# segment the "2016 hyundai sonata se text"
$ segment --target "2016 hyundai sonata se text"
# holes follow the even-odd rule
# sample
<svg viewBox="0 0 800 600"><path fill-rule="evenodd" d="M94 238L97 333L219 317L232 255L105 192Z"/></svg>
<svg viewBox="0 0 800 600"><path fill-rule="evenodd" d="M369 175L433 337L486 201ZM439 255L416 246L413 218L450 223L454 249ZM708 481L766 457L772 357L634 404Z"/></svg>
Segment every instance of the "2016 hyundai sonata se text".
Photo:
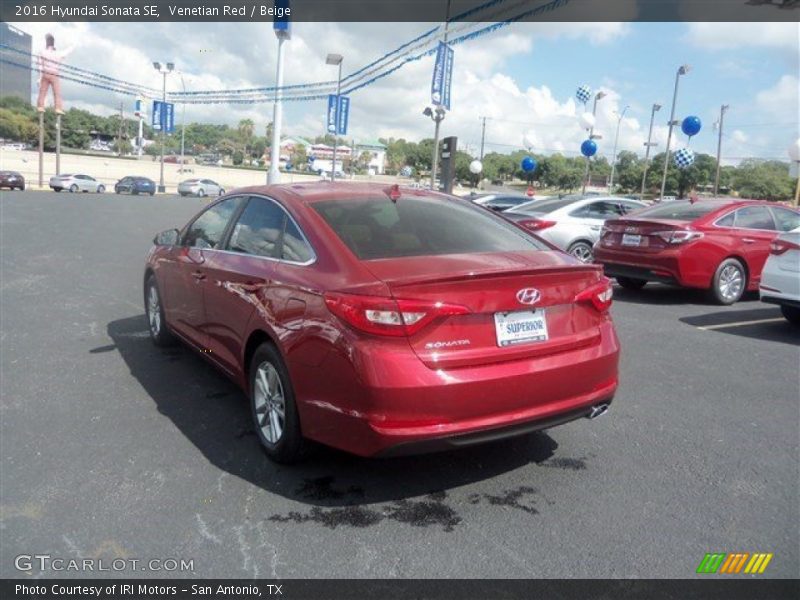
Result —
<svg viewBox="0 0 800 600"><path fill-rule="evenodd" d="M229 375L248 395L257 434L271 459L289 463L299 457L308 439L366 456L424 452L502 438L604 413L616 391L619 345L609 312L612 288L598 266L583 264L492 213L452 197L425 190L328 182L241 189L211 204L182 229L159 233L149 254L144 279L144 298L152 339L159 346L179 337Z"/></svg>

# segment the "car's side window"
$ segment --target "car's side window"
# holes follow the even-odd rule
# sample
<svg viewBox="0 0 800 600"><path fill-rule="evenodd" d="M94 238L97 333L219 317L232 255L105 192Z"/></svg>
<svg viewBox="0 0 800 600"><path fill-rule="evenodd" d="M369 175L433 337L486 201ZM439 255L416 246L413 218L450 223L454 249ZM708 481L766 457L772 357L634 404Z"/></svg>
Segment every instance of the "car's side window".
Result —
<svg viewBox="0 0 800 600"><path fill-rule="evenodd" d="M305 263L311 261L314 257L313 251L305 240L297 226L291 219L287 219L284 234L281 257L284 260Z"/></svg>
<svg viewBox="0 0 800 600"><path fill-rule="evenodd" d="M212 206L200 215L189 227L184 235L183 244L185 246L209 249L215 249L220 242L231 218L242 201L242 197L238 196L226 199Z"/></svg>
<svg viewBox="0 0 800 600"><path fill-rule="evenodd" d="M626 202L619 202L619 206L621 211L621 214L624 215L644 207L638 204Z"/></svg>
<svg viewBox="0 0 800 600"><path fill-rule="evenodd" d="M733 227L735 222L735 211L732 211L723 217L717 220L715 224L720 227Z"/></svg>
<svg viewBox="0 0 800 600"><path fill-rule="evenodd" d="M252 197L243 211L232 231L228 245L230 251L274 258L279 258L278 252L285 223L287 216L281 207L274 202L261 197Z"/></svg>
<svg viewBox="0 0 800 600"><path fill-rule="evenodd" d="M597 202L593 202L573 212L570 216L595 219L606 219L615 217L620 215L620 210L616 204L608 201L599 201Z"/></svg>
<svg viewBox="0 0 800 600"><path fill-rule="evenodd" d="M794 229L800 226L800 214L794 211L778 207L770 207L776 222L778 230L784 232L792 231Z"/></svg>
<svg viewBox="0 0 800 600"><path fill-rule="evenodd" d="M775 225L772 216L766 207L756 206L747 206L737 210L735 217L735 227L747 229L775 230Z"/></svg>

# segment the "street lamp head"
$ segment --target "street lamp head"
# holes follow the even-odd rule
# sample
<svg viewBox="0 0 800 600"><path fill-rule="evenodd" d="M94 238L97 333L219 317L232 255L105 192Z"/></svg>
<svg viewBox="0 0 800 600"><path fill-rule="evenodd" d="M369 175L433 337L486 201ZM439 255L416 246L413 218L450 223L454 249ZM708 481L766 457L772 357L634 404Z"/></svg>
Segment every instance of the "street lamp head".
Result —
<svg viewBox="0 0 800 600"><path fill-rule="evenodd" d="M152 62L154 69L160 71L161 69L161 63L156 61Z"/></svg>
<svg viewBox="0 0 800 600"><path fill-rule="evenodd" d="M605 98L603 97L607 96L607 93L602 91L598 91L595 97L599 100L600 99Z"/></svg>
<svg viewBox="0 0 800 600"><path fill-rule="evenodd" d="M168 62L170 63L166 63L166 68L167 72L171 72L173 71L175 67L174 63Z"/></svg>
<svg viewBox="0 0 800 600"><path fill-rule="evenodd" d="M657 103L654 103L653 106L653 111L659 111L662 107L663 106Z"/></svg>
<svg viewBox="0 0 800 600"><path fill-rule="evenodd" d="M340 65L343 60L343 56L339 54L328 54L326 58L326 64L331 65Z"/></svg>
<svg viewBox="0 0 800 600"><path fill-rule="evenodd" d="M679 68L678 73L680 75L684 75L688 73L691 69L690 65L686 64L684 64Z"/></svg>
<svg viewBox="0 0 800 600"><path fill-rule="evenodd" d="M427 106L423 111L423 115L430 117L433 117L433 112L430 106Z"/></svg>

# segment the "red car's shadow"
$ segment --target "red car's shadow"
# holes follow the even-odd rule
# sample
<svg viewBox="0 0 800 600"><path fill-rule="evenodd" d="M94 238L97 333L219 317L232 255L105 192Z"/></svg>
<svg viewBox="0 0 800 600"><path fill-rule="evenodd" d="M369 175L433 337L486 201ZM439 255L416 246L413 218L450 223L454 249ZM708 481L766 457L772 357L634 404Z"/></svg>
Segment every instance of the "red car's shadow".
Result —
<svg viewBox="0 0 800 600"><path fill-rule="evenodd" d="M686 288L651 282L639 290L629 290L615 284L613 290L615 302L654 305L701 305L718 306L708 291L699 289ZM746 292L739 302L758 301L758 292Z"/></svg>
<svg viewBox="0 0 800 600"><path fill-rule="evenodd" d="M155 348L147 335L147 323L144 315L109 322L106 330L115 345L96 348L92 352L118 351L134 376L154 402L158 410L172 421L180 433L190 440L214 466L266 490L317 507L351 507L380 502L393 502L402 508L408 498L425 496L429 502L440 502L448 490L494 477L532 463L567 469L584 469L583 459L562 458L549 461L558 445L547 433L542 432L444 453L386 459L368 459L317 446L304 462L291 466L275 465L264 455L254 432L246 397L237 387L191 350L181 345L166 349Z"/></svg>

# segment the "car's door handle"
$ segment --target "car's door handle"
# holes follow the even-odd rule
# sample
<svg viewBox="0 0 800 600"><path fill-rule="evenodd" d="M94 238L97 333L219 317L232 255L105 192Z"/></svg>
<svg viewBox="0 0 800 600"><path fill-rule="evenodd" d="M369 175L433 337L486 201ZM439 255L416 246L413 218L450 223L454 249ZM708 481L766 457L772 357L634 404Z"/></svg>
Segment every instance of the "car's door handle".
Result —
<svg viewBox="0 0 800 600"><path fill-rule="evenodd" d="M206 275L202 272L200 271L196 271L192 273L192 275L197 282L198 282L202 281L206 279Z"/></svg>
<svg viewBox="0 0 800 600"><path fill-rule="evenodd" d="M597 225L593 225L589 228L593 231L598 231L602 228L601 227Z"/></svg>
<svg viewBox="0 0 800 600"><path fill-rule="evenodd" d="M751 238L744 238L743 237L742 242L747 244L751 244L756 242L756 240Z"/></svg>

